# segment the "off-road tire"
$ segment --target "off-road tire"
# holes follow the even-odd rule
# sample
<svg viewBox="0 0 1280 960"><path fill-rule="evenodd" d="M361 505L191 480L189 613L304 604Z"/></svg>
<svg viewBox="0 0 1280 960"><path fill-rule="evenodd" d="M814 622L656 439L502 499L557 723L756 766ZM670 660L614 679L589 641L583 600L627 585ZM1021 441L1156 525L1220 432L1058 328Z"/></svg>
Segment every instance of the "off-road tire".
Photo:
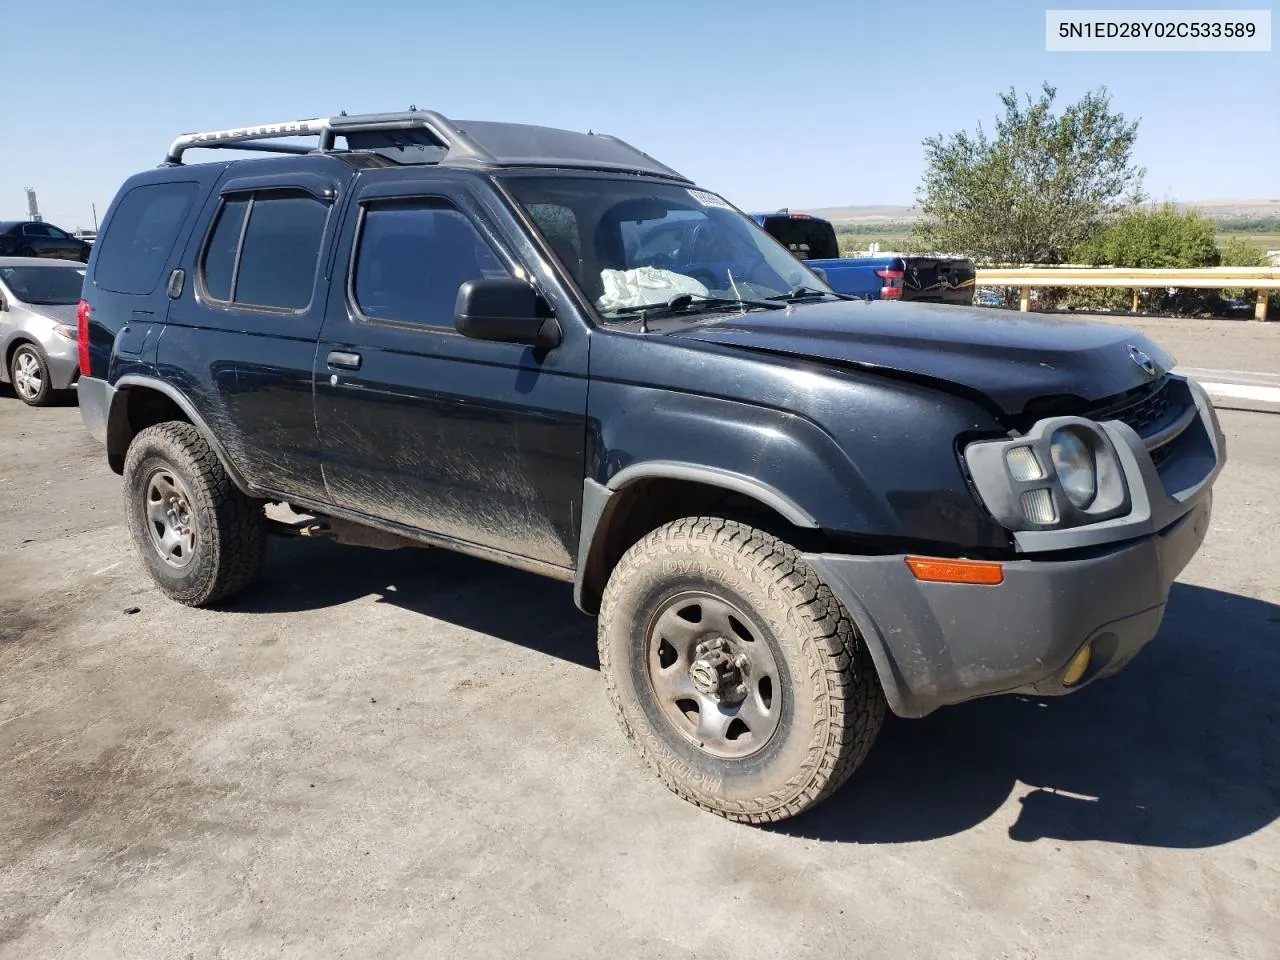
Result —
<svg viewBox="0 0 1280 960"><path fill-rule="evenodd" d="M28 406L41 407L50 405L56 396L52 386L48 361L39 347L30 342L22 342L14 350L10 358L8 373L11 387L18 398ZM18 389L17 381L18 377L17 369L24 356L30 356L34 360L39 372L41 383L40 390L32 396L28 397Z"/></svg>
<svg viewBox="0 0 1280 960"><path fill-rule="evenodd" d="M754 823L779 821L809 809L839 788L865 759L882 724L886 702L868 652L847 612L794 548L772 535L739 522L713 517L693 517L672 522L651 532L627 551L612 573L604 594L598 626L599 655L607 692L626 735L665 784L684 799L730 820ZM648 624L665 599L692 588L729 599L764 623L774 657L786 664L792 707L760 754L740 759L723 759L709 754L684 738L661 712L648 681L645 664Z"/></svg>
<svg viewBox="0 0 1280 960"><path fill-rule="evenodd" d="M172 599L193 607L207 606L236 594L256 578L264 561L268 533L261 502L247 497L232 482L214 451L193 425L183 422L166 422L142 430L128 448L123 471L125 503L129 526L138 552L156 584ZM154 548L149 530L145 488L156 469L164 467L176 475L190 493L195 533L194 557L184 569L171 568Z"/></svg>

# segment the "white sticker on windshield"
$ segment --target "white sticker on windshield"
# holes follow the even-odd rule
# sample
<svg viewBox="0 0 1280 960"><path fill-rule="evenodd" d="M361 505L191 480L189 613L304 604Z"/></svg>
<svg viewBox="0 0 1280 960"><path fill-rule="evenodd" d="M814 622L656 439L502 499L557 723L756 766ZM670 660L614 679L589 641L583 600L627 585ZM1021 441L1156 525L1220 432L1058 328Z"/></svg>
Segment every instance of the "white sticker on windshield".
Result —
<svg viewBox="0 0 1280 960"><path fill-rule="evenodd" d="M693 199L704 207L708 207L732 210L733 208L728 202L717 196L711 193L699 190L692 189L688 189L687 192Z"/></svg>

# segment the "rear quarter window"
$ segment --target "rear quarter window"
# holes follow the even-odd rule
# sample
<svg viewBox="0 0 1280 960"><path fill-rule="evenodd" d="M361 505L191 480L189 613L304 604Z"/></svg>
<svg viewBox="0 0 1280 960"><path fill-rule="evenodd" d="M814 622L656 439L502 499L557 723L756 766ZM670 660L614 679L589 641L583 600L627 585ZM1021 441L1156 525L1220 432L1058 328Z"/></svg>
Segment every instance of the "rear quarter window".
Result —
<svg viewBox="0 0 1280 960"><path fill-rule="evenodd" d="M93 280L101 289L123 294L146 295L155 290L178 235L197 195L198 184L184 181L141 185L130 190L120 201L103 235L97 242L99 247Z"/></svg>

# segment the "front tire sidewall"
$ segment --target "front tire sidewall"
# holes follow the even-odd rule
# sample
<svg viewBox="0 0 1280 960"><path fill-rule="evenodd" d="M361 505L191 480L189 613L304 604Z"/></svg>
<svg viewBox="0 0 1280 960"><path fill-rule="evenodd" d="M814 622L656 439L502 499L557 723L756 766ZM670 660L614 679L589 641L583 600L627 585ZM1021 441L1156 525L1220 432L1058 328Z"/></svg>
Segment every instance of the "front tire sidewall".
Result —
<svg viewBox="0 0 1280 960"><path fill-rule="evenodd" d="M790 815L822 778L821 761L839 706L828 693L825 668L795 609L768 571L715 540L689 540L675 545L680 552L640 547L640 554L622 565L624 581L608 589L600 623L602 667L625 732L666 784L687 799L734 819L769 820ZM707 754L680 734L663 714L647 677L647 628L656 610L669 598L689 590L703 591L725 599L752 615L765 635L756 641L768 643L778 666L782 703L778 728L759 752L740 759L723 759Z"/></svg>

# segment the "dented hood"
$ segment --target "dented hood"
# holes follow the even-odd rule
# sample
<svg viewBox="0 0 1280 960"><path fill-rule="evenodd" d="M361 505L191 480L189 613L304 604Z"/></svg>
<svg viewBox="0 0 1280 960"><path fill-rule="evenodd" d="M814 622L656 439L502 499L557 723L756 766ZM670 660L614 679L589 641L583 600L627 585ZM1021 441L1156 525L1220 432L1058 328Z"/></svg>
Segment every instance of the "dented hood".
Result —
<svg viewBox="0 0 1280 960"><path fill-rule="evenodd" d="M862 302L840 301L798 305L788 311L759 311L718 320L674 334L701 341L899 374L952 385L983 394L1010 416L1022 412L1030 400L1051 397L1074 397L1090 402L1114 396L1149 382L1175 365L1173 357L1143 334L1122 326L1047 315L1029 315L994 309L880 301Z"/></svg>

